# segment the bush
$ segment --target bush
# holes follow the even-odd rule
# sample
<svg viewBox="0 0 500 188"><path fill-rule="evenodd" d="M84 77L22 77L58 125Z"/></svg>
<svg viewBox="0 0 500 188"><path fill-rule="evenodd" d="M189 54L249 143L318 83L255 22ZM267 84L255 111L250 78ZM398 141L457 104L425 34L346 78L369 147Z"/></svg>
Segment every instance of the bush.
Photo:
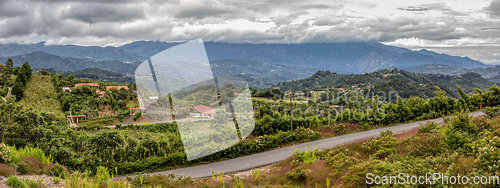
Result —
<svg viewBox="0 0 500 188"><path fill-rule="evenodd" d="M300 167L297 168L292 170L286 173L286 175L287 179L291 180L297 183L305 183L307 179L307 175L312 172L310 169L304 169Z"/></svg>
<svg viewBox="0 0 500 188"><path fill-rule="evenodd" d="M14 168L5 164L0 164L0 176L2 176L6 177L11 175L15 175L15 172Z"/></svg>
<svg viewBox="0 0 500 188"><path fill-rule="evenodd" d="M408 138L407 143L408 150L412 156L434 156L440 153L444 150L444 137L442 134L436 133L431 134L429 133L424 133L424 134Z"/></svg>
<svg viewBox="0 0 500 188"><path fill-rule="evenodd" d="M23 174L39 174L43 172L44 164L37 159L32 157L21 157L21 162L18 163L18 166L17 171L18 171Z"/></svg>
<svg viewBox="0 0 500 188"><path fill-rule="evenodd" d="M347 127L346 125L341 123L342 124L335 125L333 128L336 133L345 133L347 131Z"/></svg>
<svg viewBox="0 0 500 188"><path fill-rule="evenodd" d="M302 127L298 127L298 128L294 130L294 136L296 136L298 140L305 141L310 140L314 140L318 139L321 135L320 133L311 129Z"/></svg>
<svg viewBox="0 0 500 188"><path fill-rule="evenodd" d="M496 116L500 114L500 106L496 106L498 107L486 107L483 111L487 116L491 118L492 117Z"/></svg>
<svg viewBox="0 0 500 188"><path fill-rule="evenodd" d="M9 149L5 144L1 143L0 144L0 163L7 163L11 162L10 150Z"/></svg>
<svg viewBox="0 0 500 188"><path fill-rule="evenodd" d="M37 159L43 163L45 165L52 163L52 158L49 156L47 157L42 149L38 148L34 148L26 146L27 147L22 148L18 150L14 147L9 147L10 151L10 154L12 158L12 162L16 163L20 162L21 157L32 157Z"/></svg>
<svg viewBox="0 0 500 188"><path fill-rule="evenodd" d="M439 130L438 129L439 124L438 124L433 121L428 121L424 124L419 126L419 131L422 133L435 133Z"/></svg>
<svg viewBox="0 0 500 188"><path fill-rule="evenodd" d="M301 163L307 164L311 164L314 162L319 160L318 156L317 158L318 149L316 148L311 151L310 149L309 151L309 144L308 146L308 150L306 151L299 151L297 148L295 152L294 150L294 154L296 157L297 158L293 160L292 163L293 166L297 165Z"/></svg>
<svg viewBox="0 0 500 188"><path fill-rule="evenodd" d="M12 187L26 187L26 184L16 176L9 176L6 182L6 184Z"/></svg>
<svg viewBox="0 0 500 188"><path fill-rule="evenodd" d="M134 116L133 120L136 121L141 115L142 114L140 110L139 112L137 112Z"/></svg>
<svg viewBox="0 0 500 188"><path fill-rule="evenodd" d="M357 158L351 156L347 156L344 152L338 152L338 153L330 157L326 157L325 161L329 164L335 169L338 170L335 172L338 172L343 169L347 169L347 168L356 164L360 162L360 160L356 159Z"/></svg>
<svg viewBox="0 0 500 188"><path fill-rule="evenodd" d="M64 166L57 164L50 164L46 166L45 165L43 172L44 170L44 174L52 176L60 177L65 178L68 174L69 176L69 172Z"/></svg>

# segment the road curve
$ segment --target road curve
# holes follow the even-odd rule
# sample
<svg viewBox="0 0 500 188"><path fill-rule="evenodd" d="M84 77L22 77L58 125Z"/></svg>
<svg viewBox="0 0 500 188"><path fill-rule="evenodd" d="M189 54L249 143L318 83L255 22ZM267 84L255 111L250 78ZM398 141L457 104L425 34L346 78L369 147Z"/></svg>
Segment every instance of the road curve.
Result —
<svg viewBox="0 0 500 188"><path fill-rule="evenodd" d="M419 123L423 123L427 121L434 121L438 123L443 122L443 118L434 119L410 123L394 126L376 129L328 138L324 139L281 148L247 156L201 165L152 173L147 173L144 175L167 174L171 173L178 175L190 175L194 178L210 177L213 169L216 172L232 173L246 170L271 164L285 159L292 155L296 148L300 150L307 150L307 144L309 144L310 149L316 148L320 149L324 149L356 141L379 136L381 131L390 129L395 133L399 133L408 131L419 126ZM477 117L485 114L482 112L475 112L468 114Z"/></svg>

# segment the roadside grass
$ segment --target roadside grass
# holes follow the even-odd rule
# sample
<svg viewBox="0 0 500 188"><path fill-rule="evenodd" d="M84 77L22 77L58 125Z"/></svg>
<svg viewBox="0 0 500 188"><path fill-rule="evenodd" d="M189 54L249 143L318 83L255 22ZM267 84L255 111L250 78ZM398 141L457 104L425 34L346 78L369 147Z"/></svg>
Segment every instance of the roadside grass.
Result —
<svg viewBox="0 0 500 188"><path fill-rule="evenodd" d="M34 74L31 81L27 84L23 99L19 103L26 107L31 108L39 112L50 113L54 114L57 119L64 119L64 115L61 110L60 102L56 99L57 95L55 88L52 83L51 77L46 75L38 75Z"/></svg>
<svg viewBox="0 0 500 188"><path fill-rule="evenodd" d="M310 128L316 131L323 133L323 131L329 132L331 134L322 134L317 140L319 140L337 136L349 134L366 131L382 128L389 128L397 125L415 122L420 122L424 123L429 120L421 120L417 121L415 120L413 121L405 122L405 123L385 125L379 125L361 126L357 124L345 123L332 123L332 125L343 124L347 124L347 131L340 133L338 133L332 130L324 130L327 125L319 126L315 128ZM129 174L123 174L124 176L129 175L148 173L163 171L173 169L182 168L200 165L212 163L232 159L230 158L221 158L221 159L208 162L200 162L195 164L191 164L171 166L167 166L163 168L145 170L140 172L136 172ZM397 132L395 134L398 139L408 137L418 132L416 129L411 129L410 133L406 132L402 133ZM361 147L356 143L365 141L369 139L363 139L352 142L345 144L336 147L341 147L347 145L349 145L353 143L354 147ZM305 143L305 141L300 142L293 142L282 145L281 148L298 144ZM270 149L265 151L253 153L249 153L246 155L238 156L240 157L247 156L255 154L273 150L278 148L273 148L275 149ZM449 115L440 117L444 119L448 117L454 116L454 113ZM360 151L360 155L364 157L368 157L368 155ZM244 139L250 140L254 137L248 137ZM329 129L334 129L333 127Z"/></svg>

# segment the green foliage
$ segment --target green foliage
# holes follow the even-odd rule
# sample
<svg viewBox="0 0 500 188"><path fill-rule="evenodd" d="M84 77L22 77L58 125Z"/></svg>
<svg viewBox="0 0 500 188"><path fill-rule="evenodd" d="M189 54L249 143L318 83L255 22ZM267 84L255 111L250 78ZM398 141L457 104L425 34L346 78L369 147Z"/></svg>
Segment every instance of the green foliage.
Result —
<svg viewBox="0 0 500 188"><path fill-rule="evenodd" d="M134 115L133 120L136 121L140 116L141 118L142 113L140 110L139 112L138 112Z"/></svg>
<svg viewBox="0 0 500 188"><path fill-rule="evenodd" d="M10 155L12 158L12 162L16 163L22 161L20 160L24 157L31 157L36 159L41 162L45 165L52 163L53 163L53 161L50 155L48 156L47 157L43 150L37 147L30 147L26 146L23 148L17 149L14 147L9 147L10 151Z"/></svg>
<svg viewBox="0 0 500 188"><path fill-rule="evenodd" d="M53 180L55 184L59 184L61 179L62 178L54 176L53 179Z"/></svg>
<svg viewBox="0 0 500 188"><path fill-rule="evenodd" d="M348 156L351 155L351 152L344 150L340 149L338 150L334 150L328 153L329 154L325 157L325 161L329 164L335 169L337 173L344 169L348 169L347 168L356 164L360 162L357 158L353 156Z"/></svg>
<svg viewBox="0 0 500 188"><path fill-rule="evenodd" d="M377 159L383 159L391 155L396 153L396 149L395 148L397 139L394 137L392 131L389 129L385 131L381 131L381 137L377 139L373 139L373 138L368 141L364 142L361 147L367 152L371 153L374 158Z"/></svg>
<svg viewBox="0 0 500 188"><path fill-rule="evenodd" d="M25 86L21 81L17 80L16 81L14 85L12 90L12 94L16 96L16 101L20 101L23 98L24 94Z"/></svg>
<svg viewBox="0 0 500 188"><path fill-rule="evenodd" d="M297 148L294 152L294 154L296 158L291 162L292 166L295 166L301 163L306 164L311 164L320 159L316 156L318 151L317 148L316 148L312 150L313 151L309 150L309 145L307 145L307 151L299 151Z"/></svg>
<svg viewBox="0 0 500 188"><path fill-rule="evenodd" d="M261 178L261 174L260 169L256 168L258 169L251 169L251 174L253 179L258 180Z"/></svg>
<svg viewBox="0 0 500 188"><path fill-rule="evenodd" d="M333 130L337 133L345 133L347 131L347 127L346 125L341 123L342 124L338 124L333 126Z"/></svg>
<svg viewBox="0 0 500 188"><path fill-rule="evenodd" d="M16 176L11 176L7 177L7 179L6 184L13 187L19 187L23 188L26 187L26 184Z"/></svg>
<svg viewBox="0 0 500 188"><path fill-rule="evenodd" d="M286 175L287 179L291 180L297 183L305 183L307 180L307 176L312 172L310 169L306 169L299 167L298 167L286 173Z"/></svg>
<svg viewBox="0 0 500 188"><path fill-rule="evenodd" d="M426 123L420 125L419 127L419 131L422 133L437 133L439 125L433 121L426 121Z"/></svg>
<svg viewBox="0 0 500 188"><path fill-rule="evenodd" d="M486 115L487 113L487 116L491 118L496 116L500 114L500 106L496 106L498 107L487 107L483 109L483 111Z"/></svg>
<svg viewBox="0 0 500 188"><path fill-rule="evenodd" d="M473 138L477 135L478 131L476 126L475 125L471 123L471 117L468 116L468 114L460 114L455 117L451 118L447 124L444 130L445 136L444 138L446 143L452 148L455 149L464 147L466 143L467 143L471 142Z"/></svg>
<svg viewBox="0 0 500 188"><path fill-rule="evenodd" d="M49 164L44 167L44 174L56 177L60 177L64 178L68 176L69 175L69 171L63 166L58 164Z"/></svg>
<svg viewBox="0 0 500 188"><path fill-rule="evenodd" d="M421 135L408 138L407 144L408 151L411 155L416 156L435 156L445 151L444 137L442 134L436 133L425 133Z"/></svg>
<svg viewBox="0 0 500 188"><path fill-rule="evenodd" d="M20 162L16 164L18 165L17 170L18 171L23 174L39 174L43 173L44 165L44 164L37 159L32 157L22 157Z"/></svg>

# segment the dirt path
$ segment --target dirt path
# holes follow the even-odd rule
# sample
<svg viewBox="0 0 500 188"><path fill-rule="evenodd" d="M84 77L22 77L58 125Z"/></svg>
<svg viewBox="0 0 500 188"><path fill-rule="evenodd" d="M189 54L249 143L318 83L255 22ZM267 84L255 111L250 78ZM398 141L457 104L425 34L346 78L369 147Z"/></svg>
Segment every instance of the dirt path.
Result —
<svg viewBox="0 0 500 188"><path fill-rule="evenodd" d="M7 97L2 97L2 98L4 101L5 103L7 99L8 98L12 95L11 94L12 87L10 87L8 88L8 92L6 96Z"/></svg>

